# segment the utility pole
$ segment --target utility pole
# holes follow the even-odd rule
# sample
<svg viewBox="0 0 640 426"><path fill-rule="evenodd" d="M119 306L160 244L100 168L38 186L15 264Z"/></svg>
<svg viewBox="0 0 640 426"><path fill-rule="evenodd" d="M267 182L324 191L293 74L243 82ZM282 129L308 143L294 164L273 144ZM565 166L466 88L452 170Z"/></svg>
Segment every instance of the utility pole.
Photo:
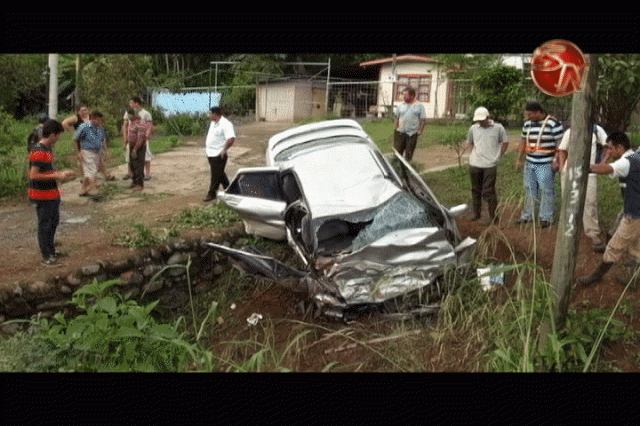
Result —
<svg viewBox="0 0 640 426"><path fill-rule="evenodd" d="M564 190L562 194L562 201L556 241L554 259L551 276L551 282L553 294L553 313L554 325L547 321L542 327L539 345L541 349L545 347L548 333L563 326L566 320L568 307L572 294L576 261L579 239L582 232L582 222L591 151L596 86L597 82L597 55L585 55L588 66L588 72L582 91L573 94L571 124L571 138L565 175Z"/></svg>
<svg viewBox="0 0 640 426"><path fill-rule="evenodd" d="M49 96L48 115L51 119L55 119L57 115L58 109L58 54L49 54L48 62L49 72Z"/></svg>

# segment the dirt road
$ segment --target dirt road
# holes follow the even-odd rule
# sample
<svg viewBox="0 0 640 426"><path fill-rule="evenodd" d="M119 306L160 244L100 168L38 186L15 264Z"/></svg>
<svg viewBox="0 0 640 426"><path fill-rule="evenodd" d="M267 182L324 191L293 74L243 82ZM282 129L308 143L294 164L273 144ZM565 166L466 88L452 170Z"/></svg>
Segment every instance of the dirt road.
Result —
<svg viewBox="0 0 640 426"><path fill-rule="evenodd" d="M204 136L194 138L171 152L154 155L151 168L152 179L146 181L143 193L134 193L127 188L132 183L121 179L126 173L126 164L110 170L117 180L109 183L113 185L113 194L105 202L97 202L79 196L80 180L76 179L61 186L61 221L57 233L58 250L68 254L63 259L63 267L52 268L41 265L36 236L37 226L34 207L25 200L0 207L0 246L4 252L0 259L0 286L13 285L17 282L41 280L50 275L62 275L96 259L103 259L124 254L131 250L113 244L114 238L122 232L124 224L141 223L150 225L167 220L184 208L203 205L202 200L208 188L209 166L204 151ZM227 173L231 178L240 167L264 164L264 154L269 137L293 125L290 123L248 123L236 128L237 142L229 151Z"/></svg>

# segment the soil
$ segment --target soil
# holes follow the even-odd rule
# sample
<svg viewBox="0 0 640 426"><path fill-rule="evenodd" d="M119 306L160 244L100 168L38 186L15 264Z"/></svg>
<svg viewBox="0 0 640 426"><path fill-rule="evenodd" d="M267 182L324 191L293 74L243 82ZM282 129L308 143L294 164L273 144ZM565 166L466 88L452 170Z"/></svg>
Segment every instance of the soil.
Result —
<svg viewBox="0 0 640 426"><path fill-rule="evenodd" d="M42 280L51 275L61 275L75 270L97 259L118 258L134 250L113 243L126 224L143 223L152 228L165 227L172 216L185 208L205 205L202 200L208 188L209 167L204 152L204 137L195 137L171 152L155 155L151 167L152 178L146 182L143 193L135 193L128 189L131 181L121 180L126 173L126 164L110 169L116 180L109 183L119 187L115 194L100 202L78 196L80 185L79 179L62 184L61 222L57 232L58 249L66 254L61 267L52 268L41 265L36 236L35 210L25 199L0 206L0 245L5 253L0 258L0 286L12 286L21 281L32 282ZM520 260L530 253L534 234L530 228L512 224L520 211L506 205L502 210L498 226L488 226L481 221L470 222L463 217L457 220L461 233L478 239L499 241L492 250L496 262L513 262L512 254L501 241L507 240ZM285 318L294 320L278 322L276 340L286 342L298 332L295 320L302 320L304 315L290 310L293 297L287 290L272 286L266 291L256 292L240 303L234 313L241 328L230 333L236 336L247 332L246 318L256 311L275 322ZM235 146L230 149L227 173L231 178L239 168L263 165L267 138L293 125L289 123L260 123L244 123L236 128L237 138ZM335 325L318 323L317 359L303 359L294 367L299 370L317 371L334 359L348 365L350 360L371 359L371 352L358 348L336 351L329 357L325 352L350 342L344 339L322 339L323 333L340 328ZM574 309L613 308L624 288L616 279L618 270L614 267L601 283L590 288L575 288L571 305ZM535 238L538 249L535 259L549 277L552 266L556 236L556 227L535 231ZM438 147L414 153L414 162L424 164L426 171L457 164L456 153L448 147ZM638 342L631 347L613 344L604 354L618 370L639 371L637 360ZM580 242L575 272L575 277L591 273L603 256L591 250L590 242L585 236ZM425 359L439 359L427 368L434 371L468 371L474 368L456 361L455 348L446 356L424 354ZM638 291L628 291L626 296L636 311L640 305ZM373 359L366 363L368 371L384 369L382 361ZM184 236L212 235L213 229L188 231ZM624 320L636 329L640 329L636 315L625 316ZM365 321L355 327L386 327Z"/></svg>

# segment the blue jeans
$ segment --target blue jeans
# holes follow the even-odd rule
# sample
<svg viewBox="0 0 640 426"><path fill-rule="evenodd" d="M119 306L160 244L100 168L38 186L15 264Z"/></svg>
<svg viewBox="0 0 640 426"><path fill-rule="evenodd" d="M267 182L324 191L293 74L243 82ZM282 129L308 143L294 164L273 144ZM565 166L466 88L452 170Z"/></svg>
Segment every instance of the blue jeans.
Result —
<svg viewBox="0 0 640 426"><path fill-rule="evenodd" d="M525 192L525 204L521 216L521 220L533 220L534 216L535 206L539 202L539 217L541 221L545 221L552 222L553 218L554 210L555 171L551 162L538 164L525 161L523 175L523 181Z"/></svg>

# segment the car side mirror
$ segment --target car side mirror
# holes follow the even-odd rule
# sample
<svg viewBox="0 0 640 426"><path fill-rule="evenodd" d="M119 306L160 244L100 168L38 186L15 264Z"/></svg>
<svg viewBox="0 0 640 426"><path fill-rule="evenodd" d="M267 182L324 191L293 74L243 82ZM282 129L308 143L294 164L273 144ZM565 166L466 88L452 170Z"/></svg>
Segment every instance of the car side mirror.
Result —
<svg viewBox="0 0 640 426"><path fill-rule="evenodd" d="M462 204L449 208L448 210L449 214L454 218L459 216L466 211L468 207L467 204Z"/></svg>

